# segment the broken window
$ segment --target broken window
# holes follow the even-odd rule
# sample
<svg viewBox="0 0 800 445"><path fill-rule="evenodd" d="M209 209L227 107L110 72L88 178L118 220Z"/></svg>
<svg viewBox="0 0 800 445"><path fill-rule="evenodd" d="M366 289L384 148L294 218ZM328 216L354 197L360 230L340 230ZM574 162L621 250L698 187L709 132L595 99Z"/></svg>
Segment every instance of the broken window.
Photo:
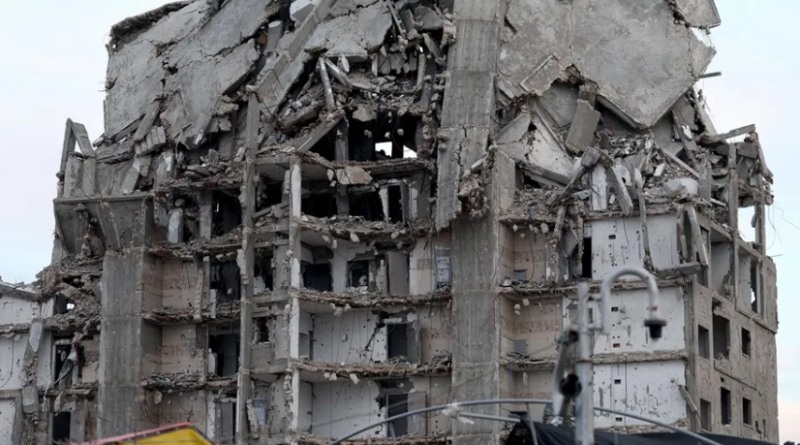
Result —
<svg viewBox="0 0 800 445"><path fill-rule="evenodd" d="M742 398L742 420L745 425L752 425L752 404L750 400L746 398Z"/></svg>
<svg viewBox="0 0 800 445"><path fill-rule="evenodd" d="M52 442L54 445L68 443L70 442L71 428L71 412L63 411L59 413L53 413L52 420Z"/></svg>
<svg viewBox="0 0 800 445"><path fill-rule="evenodd" d="M54 382L61 380L61 384L65 386L71 386L72 380L71 373L75 364L69 362L70 353L72 350L72 342L70 338L55 339L53 366L53 373L52 377Z"/></svg>
<svg viewBox="0 0 800 445"><path fill-rule="evenodd" d="M724 239L718 242L713 239L716 234L712 234L711 255L710 261L711 279L711 288L717 293L721 295L725 295L725 287L729 278L730 264L731 243ZM720 237L721 235L716 235Z"/></svg>
<svg viewBox="0 0 800 445"><path fill-rule="evenodd" d="M749 330L742 328L741 331L741 351L743 355L749 357L751 354L751 334Z"/></svg>
<svg viewBox="0 0 800 445"><path fill-rule="evenodd" d="M215 424L216 440L220 443L234 443L236 430L235 425L236 401L235 394L226 394L226 396L219 399L216 404L216 420Z"/></svg>
<svg viewBox="0 0 800 445"><path fill-rule="evenodd" d="M333 284L331 268L331 264L329 262L318 264L311 264L303 261L302 266L302 273L303 285L305 288L323 292L331 292L333 289L332 284Z"/></svg>
<svg viewBox="0 0 800 445"><path fill-rule="evenodd" d="M698 325L698 354L702 357L708 359L710 358L709 349L709 331L702 326Z"/></svg>
<svg viewBox="0 0 800 445"><path fill-rule="evenodd" d="M451 286L452 282L450 249L435 248L436 270L436 288L439 289L445 288Z"/></svg>
<svg viewBox="0 0 800 445"><path fill-rule="evenodd" d="M221 236L226 234L239 227L242 223L242 208L239 199L238 193L234 190L216 190L212 192L212 236Z"/></svg>
<svg viewBox="0 0 800 445"><path fill-rule="evenodd" d="M389 394L386 401L387 405L387 417L391 417L406 413L408 412L408 394ZM408 417L404 417L393 421L387 424L387 437L398 437L408 435Z"/></svg>
<svg viewBox="0 0 800 445"><path fill-rule="evenodd" d="M258 250L256 252L256 259L254 265L254 295L258 295L265 292L273 289L274 285L274 276L272 263L273 259L270 253L260 254Z"/></svg>
<svg viewBox="0 0 800 445"><path fill-rule="evenodd" d="M221 303L228 303L240 300L240 271L238 265L235 260L221 262L212 258L211 265L210 290L212 293L212 302Z"/></svg>
<svg viewBox="0 0 800 445"><path fill-rule="evenodd" d="M357 193L349 193L348 197L351 216L358 216L363 218L368 221L383 221L384 217L382 200L379 191L371 190Z"/></svg>
<svg viewBox="0 0 800 445"><path fill-rule="evenodd" d="M407 198L407 193L404 193L404 184L394 184L386 187L387 189L387 193L388 221L394 223L401 223L405 222L405 210L407 206L405 202Z"/></svg>
<svg viewBox="0 0 800 445"><path fill-rule="evenodd" d="M413 364L419 362L419 341L417 325L416 321L409 321L415 318L410 313L404 316L392 314L384 317L383 322L387 327L387 354L389 359L403 357Z"/></svg>
<svg viewBox="0 0 800 445"><path fill-rule="evenodd" d="M211 357L209 357L209 371L221 377L225 377L235 375L238 371L238 360L240 352L240 334L236 325L228 325L226 326L214 326L213 333L208 336L209 349L211 350Z"/></svg>
<svg viewBox="0 0 800 445"><path fill-rule="evenodd" d="M299 349L298 353L300 357L306 357L313 358L312 353L312 338L313 332L309 331L309 332L299 334Z"/></svg>
<svg viewBox="0 0 800 445"><path fill-rule="evenodd" d="M369 287L370 283L370 261L366 260L362 260L358 261L348 261L348 287L358 288L363 287Z"/></svg>
<svg viewBox="0 0 800 445"><path fill-rule="evenodd" d="M263 343L269 342L269 330L268 319L265 317L255 318L255 330L256 342Z"/></svg>
<svg viewBox="0 0 800 445"><path fill-rule="evenodd" d="M408 113L398 117L395 112L389 111L376 112L362 107L354 112L349 120L348 144L350 161L373 161L389 159L415 158L417 149L416 138L419 126L419 118Z"/></svg>
<svg viewBox="0 0 800 445"><path fill-rule="evenodd" d="M750 263L750 306L752 311L759 314L762 314L762 294L761 277L759 269L760 262L754 258L751 258Z"/></svg>
<svg viewBox="0 0 800 445"><path fill-rule="evenodd" d="M74 309L75 305L67 300L67 298L62 295L56 295L54 302L54 314L59 315L65 314Z"/></svg>
<svg viewBox="0 0 800 445"><path fill-rule="evenodd" d="M301 206L302 213L308 215L321 218L326 218L336 216L337 212L336 199L331 193L310 193L302 199Z"/></svg>
<svg viewBox="0 0 800 445"><path fill-rule="evenodd" d="M700 399L700 415L701 429L705 431L711 431L711 420L712 416L711 411L712 407L710 402L706 400Z"/></svg>
<svg viewBox="0 0 800 445"><path fill-rule="evenodd" d="M731 395L730 391L724 388L720 388L721 420L722 425L731 425L731 409L732 411L731 402Z"/></svg>
<svg viewBox="0 0 800 445"><path fill-rule="evenodd" d="M713 315L713 345L714 357L718 359L721 358L729 359L730 343L730 322L727 318L717 315Z"/></svg>
<svg viewBox="0 0 800 445"><path fill-rule="evenodd" d="M583 241L583 251L581 261L582 270L581 274L581 278L592 279L592 237L585 237Z"/></svg>

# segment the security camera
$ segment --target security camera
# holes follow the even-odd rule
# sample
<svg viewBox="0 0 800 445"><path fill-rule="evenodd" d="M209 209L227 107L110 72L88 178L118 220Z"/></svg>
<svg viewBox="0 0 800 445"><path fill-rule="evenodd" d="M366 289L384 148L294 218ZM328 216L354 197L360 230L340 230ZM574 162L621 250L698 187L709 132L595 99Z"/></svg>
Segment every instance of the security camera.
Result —
<svg viewBox="0 0 800 445"><path fill-rule="evenodd" d="M661 319L652 318L645 320L644 325L645 327L649 328L650 338L654 340L661 338L662 334L663 327L666 326L666 321Z"/></svg>
<svg viewBox="0 0 800 445"><path fill-rule="evenodd" d="M577 396L581 391L582 386L576 374L569 374L561 380L559 385L561 394L568 398L573 398Z"/></svg>

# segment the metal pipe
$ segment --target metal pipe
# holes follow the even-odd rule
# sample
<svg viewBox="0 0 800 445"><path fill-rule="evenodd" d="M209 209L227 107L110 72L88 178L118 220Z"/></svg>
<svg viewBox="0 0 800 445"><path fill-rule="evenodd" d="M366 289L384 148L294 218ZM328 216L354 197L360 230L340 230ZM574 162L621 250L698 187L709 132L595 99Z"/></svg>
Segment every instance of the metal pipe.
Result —
<svg viewBox="0 0 800 445"><path fill-rule="evenodd" d="M378 426L403 418L435 411L444 410L455 405L462 407L496 404L546 404L551 402L550 400L538 399L498 399L494 400L479 400L467 401L455 404L439 405L411 411L379 421L357 430L350 433L327 444L328 445L338 445L342 442L364 432L366 432ZM606 412L636 419L651 423L677 432L685 434L709 445L722 445L717 442L690 431L684 430L665 423L634 414L624 412L595 406L594 411Z"/></svg>
<svg viewBox="0 0 800 445"><path fill-rule="evenodd" d="M581 385L581 392L578 398L578 412L575 432L577 445L594 445L593 375L591 359L591 332L593 328L590 324L588 312L589 286L587 281L582 280L577 283L578 301L579 333L578 345L579 351L579 357L576 367L576 373ZM601 294L601 305L605 306L605 296ZM608 324L603 320L600 325Z"/></svg>
<svg viewBox="0 0 800 445"><path fill-rule="evenodd" d="M521 419L505 417L488 415L481 414L460 412L457 417L472 418L484 420L489 420L502 422L515 423L519 423Z"/></svg>

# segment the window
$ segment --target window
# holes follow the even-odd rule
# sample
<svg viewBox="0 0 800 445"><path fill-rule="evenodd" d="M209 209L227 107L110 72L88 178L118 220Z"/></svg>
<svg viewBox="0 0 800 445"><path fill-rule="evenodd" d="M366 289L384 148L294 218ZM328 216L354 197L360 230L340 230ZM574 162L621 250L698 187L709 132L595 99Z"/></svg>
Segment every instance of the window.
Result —
<svg viewBox="0 0 800 445"><path fill-rule="evenodd" d="M743 355L749 357L751 354L751 334L749 330L742 328L741 331L741 351Z"/></svg>
<svg viewBox="0 0 800 445"><path fill-rule="evenodd" d="M388 407L387 412L387 417L393 417L408 412L408 394L391 394L387 396L387 403ZM408 417L405 418L394 420L387 425L387 432L389 437L400 437L408 434Z"/></svg>
<svg viewBox="0 0 800 445"><path fill-rule="evenodd" d="M709 401L701 399L700 402L700 413L701 429L705 431L711 431L711 404Z"/></svg>
<svg viewBox="0 0 800 445"><path fill-rule="evenodd" d="M728 319L718 315L713 315L713 350L715 359L725 358L725 359L729 358L730 342L730 323Z"/></svg>
<svg viewBox="0 0 800 445"><path fill-rule="evenodd" d="M60 412L62 413L53 414L52 427L52 441L54 445L57 444L68 443L70 442L71 414L70 412Z"/></svg>
<svg viewBox="0 0 800 445"><path fill-rule="evenodd" d="M303 285L305 288L322 292L329 292L333 290L332 285L333 281L331 271L331 264L328 262L320 264L310 264L303 261L302 268L302 273Z"/></svg>
<svg viewBox="0 0 800 445"><path fill-rule="evenodd" d="M746 398L742 398L742 420L745 425L752 425L752 405L750 400Z"/></svg>
<svg viewBox="0 0 800 445"><path fill-rule="evenodd" d="M698 354L702 357L708 359L710 358L709 349L709 331L702 326L698 325Z"/></svg>
<svg viewBox="0 0 800 445"><path fill-rule="evenodd" d="M583 249L581 261L581 278L592 279L592 237L586 237L583 241Z"/></svg>
<svg viewBox="0 0 800 445"><path fill-rule="evenodd" d="M731 425L731 395L730 391L724 388L721 388L720 391L721 418L721 423L724 425Z"/></svg>
<svg viewBox="0 0 800 445"><path fill-rule="evenodd" d="M216 190L212 192L212 232L214 236L221 236L230 232L242 224L242 209L238 194L238 190L233 189L231 190Z"/></svg>
<svg viewBox="0 0 800 445"><path fill-rule="evenodd" d="M750 263L750 300L751 310L756 313L761 314L762 312L762 306L761 277L759 269L759 263L755 258L751 258Z"/></svg>
<svg viewBox="0 0 800 445"><path fill-rule="evenodd" d="M224 377L233 375L238 372L238 364L240 341L238 332L236 333L230 333L215 335L209 335L209 348L212 351L215 362L209 365L213 365L214 372L217 376Z"/></svg>

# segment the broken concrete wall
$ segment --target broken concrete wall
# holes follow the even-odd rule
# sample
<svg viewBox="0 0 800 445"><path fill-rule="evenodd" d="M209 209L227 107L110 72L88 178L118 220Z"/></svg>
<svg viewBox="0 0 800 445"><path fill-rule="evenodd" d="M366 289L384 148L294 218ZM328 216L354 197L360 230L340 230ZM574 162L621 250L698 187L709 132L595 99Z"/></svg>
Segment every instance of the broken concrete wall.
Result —
<svg viewBox="0 0 800 445"><path fill-rule="evenodd" d="M449 287L452 281L452 267L450 249L450 240L449 233L442 233L426 239L417 240L413 250L409 253L409 271L410 295L423 295L434 291L439 287Z"/></svg>
<svg viewBox="0 0 800 445"><path fill-rule="evenodd" d="M4 382L4 390L10 390L21 389L23 385L23 376L22 370L25 363L25 353L28 341L28 334L17 334L10 336L0 336L0 382Z"/></svg>
<svg viewBox="0 0 800 445"><path fill-rule="evenodd" d="M553 373L552 368L548 367L545 369L517 370L500 372L499 377L501 388L500 394L502 398L520 398L549 399L552 397L553 383ZM532 418L537 421L541 421L544 410L544 405L530 405L529 407L523 404L517 405L508 405L506 409L513 410L530 410Z"/></svg>
<svg viewBox="0 0 800 445"><path fill-rule="evenodd" d="M207 430L207 421L208 423L206 391L187 391L185 392L168 394L149 392L147 399L148 408L153 416L158 419L159 425L170 425L183 422L190 422L199 429L204 434ZM160 399L158 403L155 402Z"/></svg>
<svg viewBox="0 0 800 445"><path fill-rule="evenodd" d="M203 358L205 352L203 348L199 347L198 331L195 325L165 326L161 328L162 336L160 351L160 374L202 374L207 371L203 368L205 361Z"/></svg>
<svg viewBox="0 0 800 445"><path fill-rule="evenodd" d="M331 438L340 437L350 433L355 429L374 423L384 418L385 413L377 401L380 391L377 384L371 380L364 380L355 385L352 381L321 382L312 384L313 388L312 423L311 433L319 437ZM355 436L355 438L380 437L386 437L385 426L379 426L374 429Z"/></svg>
<svg viewBox="0 0 800 445"><path fill-rule="evenodd" d="M671 361L639 363L625 363L602 365L595 365L594 398L595 406L615 409L657 419L662 422L679 426L687 426L687 404L678 387L686 384L685 365L681 359ZM612 414L599 413L595 418L596 427L601 428L642 425L648 424L635 419L625 418Z"/></svg>
<svg viewBox="0 0 800 445"><path fill-rule="evenodd" d="M21 410L21 407L17 407L15 398L0 398L0 445L16 445L14 433L21 428L21 424L18 420L17 410Z"/></svg>
<svg viewBox="0 0 800 445"><path fill-rule="evenodd" d="M425 394L426 406L444 405L450 402L449 395L451 391L451 378L448 376L433 376L429 377L412 377L409 384L414 388L409 391ZM451 431L451 419L440 412L432 413L425 417L426 425L426 429L425 433L429 435L441 435L446 434Z"/></svg>
<svg viewBox="0 0 800 445"><path fill-rule="evenodd" d="M333 363L358 363L362 364L385 361L387 357L387 326L378 327L380 316L370 311L347 311L338 316L331 314L319 314L314 316L312 359L318 361Z"/></svg>
<svg viewBox="0 0 800 445"><path fill-rule="evenodd" d="M606 277L615 269L623 265L644 267L644 239L642 235L642 225L639 218L618 218L591 222L591 233L592 277ZM654 267L658 270L665 270L677 267L681 263L679 254L676 217L670 214L647 216L647 230L650 235L650 253ZM630 275L620 279L639 280Z"/></svg>
<svg viewBox="0 0 800 445"><path fill-rule="evenodd" d="M182 260L164 260L162 263L162 274L161 278L162 288L162 306L179 309L187 309L196 304L197 296L197 282L199 274L198 268L194 262Z"/></svg>
<svg viewBox="0 0 800 445"><path fill-rule="evenodd" d="M34 318L42 316L40 303L29 298L23 298L10 294L3 294L0 290L0 326L15 324L28 324L32 322Z"/></svg>
<svg viewBox="0 0 800 445"><path fill-rule="evenodd" d="M502 339L501 352L502 356L510 356L529 359L554 359L557 354L555 342L563 326L563 314L562 301L558 299L535 300L502 298L501 302L502 310Z"/></svg>
<svg viewBox="0 0 800 445"><path fill-rule="evenodd" d="M548 269L549 249L548 236L542 233L537 229L535 232L525 228L514 234L514 242L506 247L513 249L513 275L509 276L517 281L543 282L548 280Z"/></svg>

